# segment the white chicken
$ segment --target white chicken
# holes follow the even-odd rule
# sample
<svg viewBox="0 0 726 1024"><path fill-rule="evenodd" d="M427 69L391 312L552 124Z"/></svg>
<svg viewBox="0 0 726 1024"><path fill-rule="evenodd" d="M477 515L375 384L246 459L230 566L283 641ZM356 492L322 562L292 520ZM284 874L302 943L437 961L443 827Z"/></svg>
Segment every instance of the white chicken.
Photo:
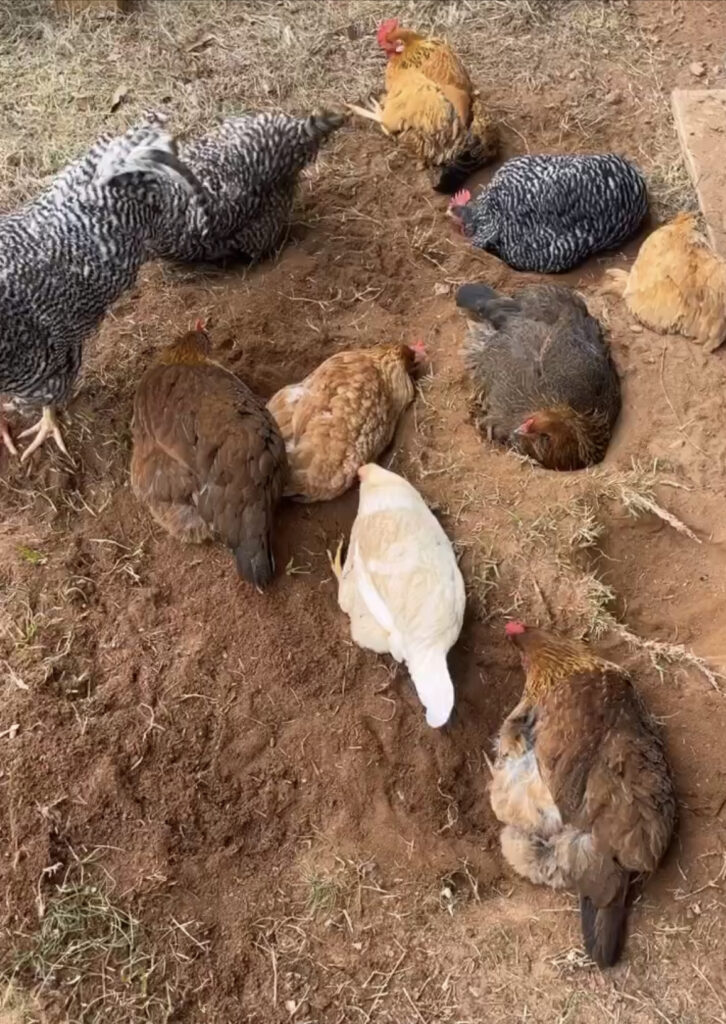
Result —
<svg viewBox="0 0 726 1024"><path fill-rule="evenodd" d="M359 468L360 489L359 508L351 533L345 564L341 569L339 548L332 565L339 582L338 598L341 609L350 617L352 638L359 646L381 653L390 653L395 660L406 664L431 727L443 727L449 719L454 705L454 690L446 659L461 630L465 605L465 587L450 541L418 492L401 477L372 463Z"/></svg>

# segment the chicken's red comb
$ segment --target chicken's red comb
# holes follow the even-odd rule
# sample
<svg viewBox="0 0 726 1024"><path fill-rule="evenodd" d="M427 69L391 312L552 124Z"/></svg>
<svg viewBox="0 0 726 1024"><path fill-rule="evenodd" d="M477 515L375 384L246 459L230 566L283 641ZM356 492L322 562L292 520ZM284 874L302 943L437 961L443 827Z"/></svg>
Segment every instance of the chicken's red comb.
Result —
<svg viewBox="0 0 726 1024"><path fill-rule="evenodd" d="M424 341L419 339L409 345L409 348L416 353L423 355L426 355L426 347Z"/></svg>
<svg viewBox="0 0 726 1024"><path fill-rule="evenodd" d="M452 208L456 206L463 206L470 202L471 198L471 192L467 189L461 189L453 195L449 203L449 208Z"/></svg>
<svg viewBox="0 0 726 1024"><path fill-rule="evenodd" d="M379 46L383 47L385 43L386 43L391 32L398 28L399 24L398 20L394 18L390 18L381 22L377 30L376 36Z"/></svg>
<svg viewBox="0 0 726 1024"><path fill-rule="evenodd" d="M526 626L520 620L513 620L506 623L505 630L505 634L509 637L523 634L526 630Z"/></svg>
<svg viewBox="0 0 726 1024"><path fill-rule="evenodd" d="M194 330L197 332L205 332L205 322L200 318L196 320Z"/></svg>
<svg viewBox="0 0 726 1024"><path fill-rule="evenodd" d="M529 417L515 430L515 434L522 435L530 434L536 432L534 431L535 417Z"/></svg>

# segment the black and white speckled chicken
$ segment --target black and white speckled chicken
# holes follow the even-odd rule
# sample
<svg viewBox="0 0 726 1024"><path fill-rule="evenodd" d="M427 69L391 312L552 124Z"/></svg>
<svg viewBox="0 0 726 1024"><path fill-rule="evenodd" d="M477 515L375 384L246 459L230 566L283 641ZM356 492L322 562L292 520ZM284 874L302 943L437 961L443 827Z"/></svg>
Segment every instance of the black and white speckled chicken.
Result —
<svg viewBox="0 0 726 1024"><path fill-rule="evenodd" d="M189 192L200 187L177 155L175 142L160 126L149 122L131 129L121 137L101 139L87 154L64 170L39 197L0 220L0 392L22 411L31 406L43 406L42 418L21 436L36 434L21 456L24 460L50 436L67 455L54 410L69 398L81 364L83 342L99 325L110 305L131 285L148 254L147 245L163 212L161 198L172 179ZM17 455L6 421L0 417L0 442Z"/></svg>
<svg viewBox="0 0 726 1024"><path fill-rule="evenodd" d="M506 161L485 188L472 200L468 190L462 190L452 198L448 212L475 246L492 253L517 270L550 273L568 271L594 253L620 245L635 233L647 211L648 202L645 181L636 167L616 154L574 156L566 155L522 156Z"/></svg>
<svg viewBox="0 0 726 1024"><path fill-rule="evenodd" d="M203 136L179 145L179 155L202 184L203 193L190 199L180 184L167 194L167 216L152 248L157 257L182 262L206 261L213 262L228 258L255 261L271 253L281 242L288 228L298 175L302 169L316 157L321 143L345 122L347 115L326 111L306 118L268 112L228 118Z"/></svg>

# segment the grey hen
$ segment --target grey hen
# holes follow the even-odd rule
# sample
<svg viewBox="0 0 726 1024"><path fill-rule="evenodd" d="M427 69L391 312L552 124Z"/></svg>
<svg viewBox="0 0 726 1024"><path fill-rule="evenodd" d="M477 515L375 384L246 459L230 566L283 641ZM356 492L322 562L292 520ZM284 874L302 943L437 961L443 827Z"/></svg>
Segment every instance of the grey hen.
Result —
<svg viewBox="0 0 726 1024"><path fill-rule="evenodd" d="M280 244L288 227L298 176L301 170L316 157L321 143L344 123L346 115L324 112L301 118L279 113L261 113L228 118L202 137L180 145L180 155L203 185L204 193L190 200L180 185L167 194L165 222L153 242L154 254L165 259L185 262L221 260L227 258L257 260L267 255Z"/></svg>
<svg viewBox="0 0 726 1024"><path fill-rule="evenodd" d="M156 125L143 124L116 138L102 138L85 156L64 170L39 197L0 221L0 393L10 397L18 408L43 405L42 419L22 435L37 435L21 456L25 459L50 436L67 455L54 410L68 399L80 367L83 341L97 328L111 304L133 283L147 255L146 247L162 214L162 195L173 179L182 194L200 186L177 156L174 140ZM17 454L6 422L0 417L0 438L12 454Z"/></svg>
<svg viewBox="0 0 726 1024"><path fill-rule="evenodd" d="M549 469L576 470L598 462L604 457L620 408L620 382L598 321L589 315L586 305L570 288L554 285L535 285L518 290L512 298L502 296L484 284L466 284L457 291L456 304L471 312L480 322L470 325L465 361L475 385L475 413L478 426L491 439L511 445Z"/></svg>
<svg viewBox="0 0 726 1024"><path fill-rule="evenodd" d="M469 191L463 190L452 198L448 211L475 246L492 253L517 270L550 273L568 271L594 253L620 245L635 233L647 211L648 202L645 182L640 172L629 162L614 154L580 156L558 155L518 157L505 162L485 188L472 200Z"/></svg>

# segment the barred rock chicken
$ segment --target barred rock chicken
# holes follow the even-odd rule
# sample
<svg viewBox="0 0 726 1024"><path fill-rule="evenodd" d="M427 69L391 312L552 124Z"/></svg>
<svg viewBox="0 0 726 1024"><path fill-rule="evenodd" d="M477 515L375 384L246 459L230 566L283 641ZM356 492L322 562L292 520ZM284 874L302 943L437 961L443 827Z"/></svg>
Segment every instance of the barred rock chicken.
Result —
<svg viewBox="0 0 726 1024"><path fill-rule="evenodd" d="M627 674L621 668L595 656L585 644L572 642L513 621L505 629L520 651L527 678L522 699L505 721L500 733L490 793L493 812L505 826L500 841L505 858L517 872L536 884L575 889L579 896L583 938L588 955L603 968L617 961L623 942L630 882L635 874L654 872L670 844L676 817L675 793L662 742Z"/></svg>
<svg viewBox="0 0 726 1024"><path fill-rule="evenodd" d="M99 325L110 305L132 284L147 255L147 242L158 226L165 191L173 186L177 194L186 196L199 187L193 175L177 157L175 142L155 124L134 127L118 138L100 140L87 155L64 170L39 197L0 220L0 394L8 395L21 410L42 404L44 410L39 422L20 436L37 435L21 456L24 460L50 436L67 455L55 410L68 400L80 367L83 343ZM0 417L0 437L12 454L17 454L6 421Z"/></svg>
<svg viewBox="0 0 726 1024"><path fill-rule="evenodd" d="M385 344L362 350L340 352L326 360L300 383L287 386L276 393L268 404L285 440L290 473L285 495L300 501L320 501L333 499L351 487L361 466L377 458L391 442L400 416L414 399L414 386L411 378L418 361L426 355L423 343L419 342L412 346Z"/></svg>
<svg viewBox="0 0 726 1024"><path fill-rule="evenodd" d="M431 727L440 728L448 722L454 705L454 691L447 665L447 653L457 640L462 626L465 604L464 584L450 541L418 492L403 478L374 464L368 464L357 471L361 482L358 513L352 529L345 564L341 570L339 546L333 566L339 585L338 598L341 609L350 617L352 638L359 646L381 653L389 653L397 662L405 661Z"/></svg>
<svg viewBox="0 0 726 1024"><path fill-rule="evenodd" d="M615 290L624 296L629 311L644 325L661 333L671 333L694 339L711 353L726 341L726 262L713 251L696 227L697 214L683 213L650 235L643 243L629 272L615 269L606 271L614 280L609 290Z"/></svg>
<svg viewBox="0 0 726 1024"><path fill-rule="evenodd" d="M461 190L450 202L449 213L475 246L492 253L517 270L550 273L568 271L594 253L619 246L635 233L646 214L648 202L645 182L640 172L631 164L616 154L577 156L562 155L522 156L506 161L474 200L468 190Z"/></svg>
<svg viewBox="0 0 726 1024"><path fill-rule="evenodd" d="M157 257L176 261L217 261L225 259L260 260L280 245L288 228L298 176L302 169L316 158L321 143L345 122L346 114L324 112L304 118L269 112L228 118L203 136L180 145L180 155L202 184L203 192L190 200L181 187L167 193L166 214L161 230L156 233L152 249Z"/></svg>
<svg viewBox="0 0 726 1024"><path fill-rule="evenodd" d="M414 31L402 28L396 19L388 19L379 26L376 39L388 58L385 78L387 91L382 101L373 101L370 109L354 105L347 105L354 113L377 122L386 134L395 136L423 165L441 168L436 191L451 193L461 186L468 176L495 156L498 148L497 132L461 61L444 40L420 35Z"/></svg>
<svg viewBox="0 0 726 1024"><path fill-rule="evenodd" d="M456 302L480 321L470 325L464 360L474 382L474 410L476 425L491 440L507 444L552 470L575 470L597 463L604 457L620 408L619 379L598 321L590 316L582 299L568 287L553 285L534 285L517 290L511 299L482 284L467 284L458 289Z"/></svg>
<svg viewBox="0 0 726 1024"><path fill-rule="evenodd" d="M274 573L271 533L275 508L282 494L287 466L283 441L270 413L238 377L209 358L209 339L199 322L194 331L186 334L165 349L158 360L142 377L135 397L132 433L131 485L138 499L147 505L153 517L170 535L195 544L216 537L234 552L240 576L260 589L270 582Z"/></svg>

